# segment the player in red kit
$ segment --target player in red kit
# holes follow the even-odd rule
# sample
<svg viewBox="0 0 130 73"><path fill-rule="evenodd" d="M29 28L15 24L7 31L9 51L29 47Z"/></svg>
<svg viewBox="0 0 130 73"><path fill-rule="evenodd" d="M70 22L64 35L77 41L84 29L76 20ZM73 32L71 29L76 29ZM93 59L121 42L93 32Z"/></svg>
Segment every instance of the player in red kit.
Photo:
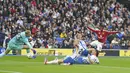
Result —
<svg viewBox="0 0 130 73"><path fill-rule="evenodd" d="M110 31L104 30L104 26L100 26L100 30L96 30L89 27L86 27L93 32L95 32L97 35L98 39L90 43L91 46L96 47L97 52L98 51L101 51L103 45L106 41L107 40L107 36L111 35L109 34L115 34L119 32L117 31Z"/></svg>
<svg viewBox="0 0 130 73"><path fill-rule="evenodd" d="M98 41L102 43L105 43L107 39L107 35L108 36L111 34L115 34L119 32L117 31L110 31L104 30L104 27L102 26L100 26L100 30L95 30L89 27L88 26L89 31L90 29L91 31L96 33L98 38Z"/></svg>

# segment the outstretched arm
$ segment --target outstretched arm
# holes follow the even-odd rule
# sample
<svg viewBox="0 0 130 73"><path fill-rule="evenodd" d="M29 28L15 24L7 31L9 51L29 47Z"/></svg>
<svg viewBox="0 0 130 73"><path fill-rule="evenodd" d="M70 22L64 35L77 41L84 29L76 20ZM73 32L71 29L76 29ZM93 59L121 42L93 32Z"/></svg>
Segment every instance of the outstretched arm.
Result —
<svg viewBox="0 0 130 73"><path fill-rule="evenodd" d="M27 48L27 53L31 52L30 51L29 49L31 49L35 55L36 53L36 52L33 48L33 47L29 42L27 38L26 37L24 41L25 43L29 48L28 50Z"/></svg>
<svg viewBox="0 0 130 73"><path fill-rule="evenodd" d="M26 38L23 40L25 44L30 48L28 49L32 49L33 48L29 41L28 42L28 38Z"/></svg>
<svg viewBox="0 0 130 73"><path fill-rule="evenodd" d="M115 34L120 32L118 31L112 31L108 32L108 34Z"/></svg>
<svg viewBox="0 0 130 73"><path fill-rule="evenodd" d="M88 29L94 32L98 31L96 30L95 30L89 27L87 27Z"/></svg>

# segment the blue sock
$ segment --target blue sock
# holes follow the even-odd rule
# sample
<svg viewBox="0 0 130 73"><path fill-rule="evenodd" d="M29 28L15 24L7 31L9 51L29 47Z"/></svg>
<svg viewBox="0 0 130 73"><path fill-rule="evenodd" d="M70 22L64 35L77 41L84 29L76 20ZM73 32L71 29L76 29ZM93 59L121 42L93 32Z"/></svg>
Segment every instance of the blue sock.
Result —
<svg viewBox="0 0 130 73"><path fill-rule="evenodd" d="M0 54L0 57L3 57L5 54L5 52L4 52Z"/></svg>

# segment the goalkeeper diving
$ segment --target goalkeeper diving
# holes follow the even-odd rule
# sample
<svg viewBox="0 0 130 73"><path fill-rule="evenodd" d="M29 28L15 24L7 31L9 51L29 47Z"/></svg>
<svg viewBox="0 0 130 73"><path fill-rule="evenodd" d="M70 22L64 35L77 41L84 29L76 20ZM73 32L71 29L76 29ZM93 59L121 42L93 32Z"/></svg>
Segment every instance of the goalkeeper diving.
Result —
<svg viewBox="0 0 130 73"><path fill-rule="evenodd" d="M31 36L31 31L30 30L26 30L26 31L19 33L9 41L6 51L0 54L0 57L4 57L3 56L8 54L11 50L19 50L26 49L27 54L31 53L30 52L30 50L32 50L34 55L32 58L36 58L36 52L33 48L29 41L28 41ZM25 44L27 45L24 45Z"/></svg>

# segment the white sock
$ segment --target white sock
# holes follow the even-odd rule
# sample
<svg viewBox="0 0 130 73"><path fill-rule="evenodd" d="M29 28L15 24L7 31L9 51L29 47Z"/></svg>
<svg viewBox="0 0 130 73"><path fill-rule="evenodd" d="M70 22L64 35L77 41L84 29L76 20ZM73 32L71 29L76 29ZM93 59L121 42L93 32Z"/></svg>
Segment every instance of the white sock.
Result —
<svg viewBox="0 0 130 73"><path fill-rule="evenodd" d="M3 57L5 54L5 52L4 52L0 54L0 57Z"/></svg>
<svg viewBox="0 0 130 73"><path fill-rule="evenodd" d="M62 63L64 64L60 64L63 65L70 65L70 63Z"/></svg>
<svg viewBox="0 0 130 73"><path fill-rule="evenodd" d="M58 64L58 60L55 60L47 62L47 64Z"/></svg>

